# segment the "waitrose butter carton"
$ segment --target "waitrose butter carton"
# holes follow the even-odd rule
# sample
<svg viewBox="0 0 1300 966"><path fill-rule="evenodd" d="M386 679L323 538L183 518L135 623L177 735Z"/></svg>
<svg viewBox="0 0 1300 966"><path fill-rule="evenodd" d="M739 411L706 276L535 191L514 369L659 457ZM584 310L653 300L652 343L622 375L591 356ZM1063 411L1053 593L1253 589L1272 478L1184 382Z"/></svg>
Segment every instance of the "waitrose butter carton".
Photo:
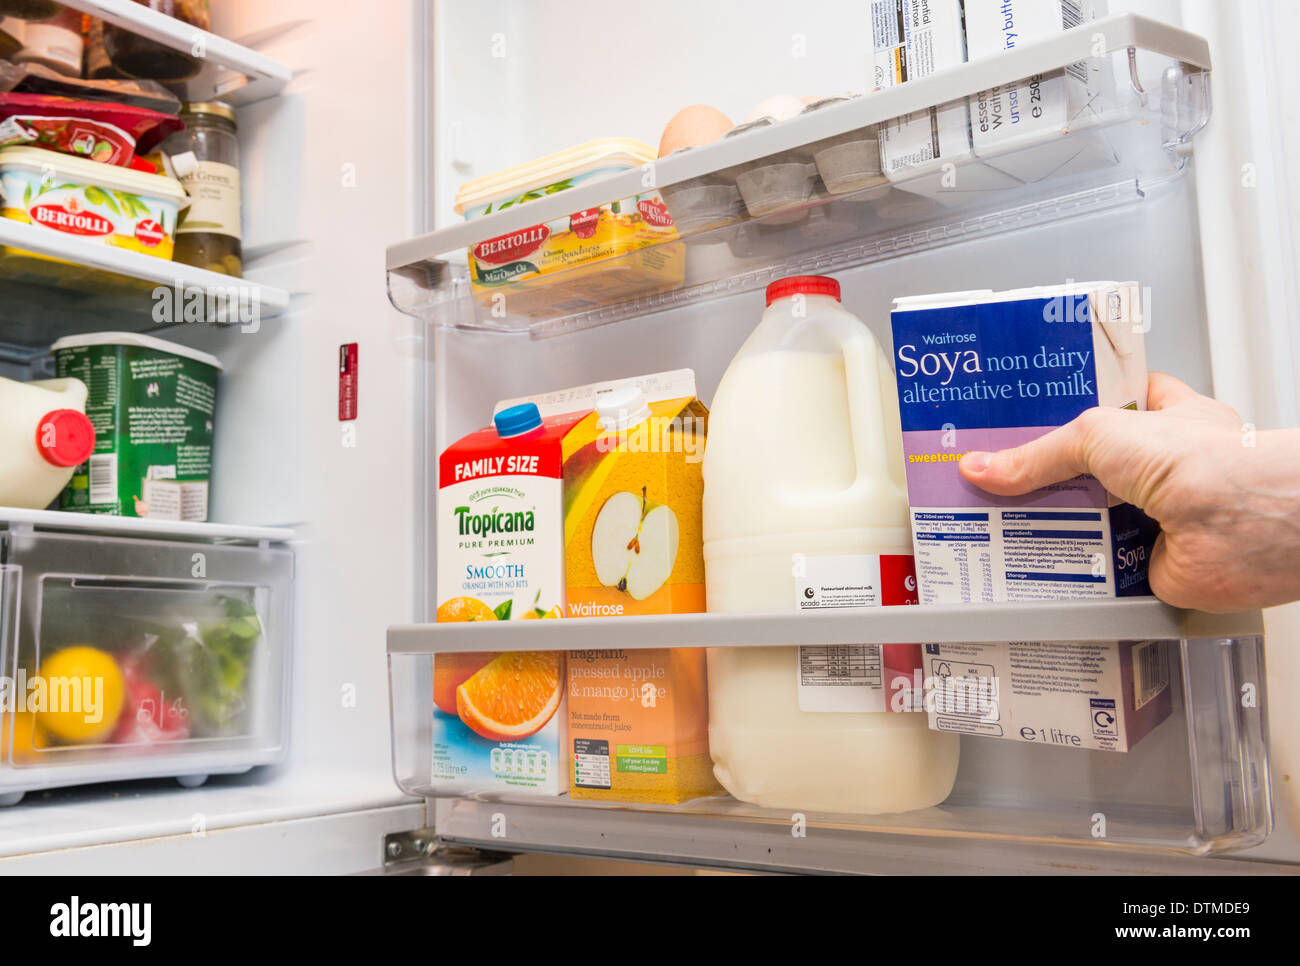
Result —
<svg viewBox="0 0 1300 966"><path fill-rule="evenodd" d="M1117 158L1102 128L1103 114L1113 83L1102 58L1092 57L1055 70L982 91L971 99L971 128L975 153L992 167L1029 182L1115 163ZM1105 15L1105 0L964 0L968 58L972 60L989 57L1056 35Z"/></svg>
<svg viewBox="0 0 1300 966"><path fill-rule="evenodd" d="M1094 282L999 292L985 290L896 299L891 319L917 577L921 604L1149 595L1148 560L1158 527L1146 514L1106 492L1094 477L1084 475L1017 497L994 496L965 481L957 463L966 451L1003 449L1035 439L1096 405L1145 410L1147 378L1141 294L1136 282Z"/></svg>
<svg viewBox="0 0 1300 966"><path fill-rule="evenodd" d="M969 102L965 97L891 120L879 126L882 172L903 190L932 197L958 199L970 192L1010 187L1019 183L1018 179L978 162L972 145ZM871 0L873 54L871 77L875 89L890 87L961 65L967 60L963 24L962 0Z"/></svg>

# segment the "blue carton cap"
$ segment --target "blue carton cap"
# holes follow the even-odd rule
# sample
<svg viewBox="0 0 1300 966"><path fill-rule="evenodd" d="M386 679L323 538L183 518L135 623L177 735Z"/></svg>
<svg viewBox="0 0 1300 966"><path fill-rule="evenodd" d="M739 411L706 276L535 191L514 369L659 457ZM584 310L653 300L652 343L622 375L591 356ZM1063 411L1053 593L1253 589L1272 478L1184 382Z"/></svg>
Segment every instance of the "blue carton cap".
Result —
<svg viewBox="0 0 1300 966"><path fill-rule="evenodd" d="M533 403L526 403L503 409L494 416L494 424L499 435L503 438L521 435L542 426L542 419L538 407Z"/></svg>

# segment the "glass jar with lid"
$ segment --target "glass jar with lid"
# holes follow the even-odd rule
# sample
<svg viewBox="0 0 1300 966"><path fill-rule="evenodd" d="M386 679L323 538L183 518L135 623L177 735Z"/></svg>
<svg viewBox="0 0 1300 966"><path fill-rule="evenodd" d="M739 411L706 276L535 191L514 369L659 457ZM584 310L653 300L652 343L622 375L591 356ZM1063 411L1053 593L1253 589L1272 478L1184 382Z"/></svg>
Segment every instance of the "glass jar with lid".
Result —
<svg viewBox="0 0 1300 966"><path fill-rule="evenodd" d="M104 26L104 47L114 67L129 77L167 81L181 81L196 77L202 66L202 61L186 52L172 48L127 29L107 22ZM210 28L209 0L135 0L135 2L204 31Z"/></svg>
<svg viewBox="0 0 1300 966"><path fill-rule="evenodd" d="M221 101L184 103L180 115L187 127L163 142L162 150L174 160L187 153L193 155L192 165L174 161L179 177L191 200L190 206L182 215L176 231L174 260L212 271L235 276L242 275L240 174L236 118L233 108Z"/></svg>

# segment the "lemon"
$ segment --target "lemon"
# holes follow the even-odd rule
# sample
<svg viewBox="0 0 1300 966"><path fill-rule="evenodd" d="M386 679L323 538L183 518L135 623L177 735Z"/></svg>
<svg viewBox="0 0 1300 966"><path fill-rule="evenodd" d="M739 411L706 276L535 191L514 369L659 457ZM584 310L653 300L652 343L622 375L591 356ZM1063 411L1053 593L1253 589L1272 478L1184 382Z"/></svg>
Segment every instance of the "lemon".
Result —
<svg viewBox="0 0 1300 966"><path fill-rule="evenodd" d="M107 738L115 728L125 702L125 686L123 676L115 659L110 654L89 646L79 645L61 649L42 662L38 673L44 680L46 692L46 709L37 713L38 724L45 733L62 742L76 744L93 743ZM80 705L69 708L65 705L77 695L81 696ZM57 709L54 703L57 699L60 703ZM98 687L102 680L102 694ZM96 698L101 698L96 708Z"/></svg>

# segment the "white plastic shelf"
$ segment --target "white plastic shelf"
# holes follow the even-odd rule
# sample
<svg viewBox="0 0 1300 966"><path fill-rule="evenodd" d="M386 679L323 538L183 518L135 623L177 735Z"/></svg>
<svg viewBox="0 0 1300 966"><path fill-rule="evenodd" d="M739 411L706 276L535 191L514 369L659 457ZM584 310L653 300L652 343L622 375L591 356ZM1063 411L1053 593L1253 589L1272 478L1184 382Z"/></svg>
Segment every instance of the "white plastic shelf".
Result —
<svg viewBox="0 0 1300 966"><path fill-rule="evenodd" d="M186 99L194 101L219 99L236 104L246 104L276 95L286 86L291 77L291 71L287 66L235 42L160 13L132 0L64 0L65 5L96 17L167 47L189 53L202 49L205 67L195 79L186 83Z"/></svg>
<svg viewBox="0 0 1300 966"><path fill-rule="evenodd" d="M0 253L0 285L5 295L0 317L0 346L10 358L42 353L60 337L105 329L105 319L112 319L112 328L144 332L193 321L221 321L253 327L286 311L291 297L286 290L197 268L189 265L67 235L10 219L0 219L0 245L21 250ZM184 316L185 304L193 305L196 315Z"/></svg>
<svg viewBox="0 0 1300 966"><path fill-rule="evenodd" d="M153 537L180 540L258 543L286 543L294 537L292 528L248 526L206 522L177 521L51 510L35 510L0 506L0 528L26 526L40 530L54 530L131 537Z"/></svg>
<svg viewBox="0 0 1300 966"><path fill-rule="evenodd" d="M810 613L791 611L745 614L714 614L561 619L550 621L501 621L399 625L388 628L388 653L409 654L506 650L562 650L606 647L614 637L622 648L769 646L837 644L992 642L1023 640L1090 641L1251 637L1264 633L1260 611L1219 615L1173 608L1152 597L1083 602L1041 601L1010 604L952 605L839 609Z"/></svg>

